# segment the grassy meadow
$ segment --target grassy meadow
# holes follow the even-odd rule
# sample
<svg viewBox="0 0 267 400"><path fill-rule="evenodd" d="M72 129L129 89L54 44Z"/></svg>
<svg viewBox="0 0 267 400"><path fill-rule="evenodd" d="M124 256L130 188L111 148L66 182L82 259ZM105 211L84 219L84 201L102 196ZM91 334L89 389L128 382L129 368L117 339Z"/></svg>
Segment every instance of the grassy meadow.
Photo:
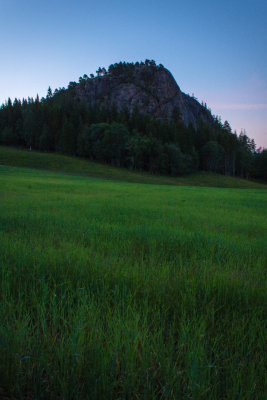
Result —
<svg viewBox="0 0 267 400"><path fill-rule="evenodd" d="M143 184L123 182L123 174L128 174L128 180L134 180L131 172L123 171L121 181L105 173L108 180L23 168L19 156L13 162L17 167L0 165L0 399L56 399L61 400L106 399L230 399L264 399L266 395L264 366L266 362L264 351L266 328L264 316L266 300L266 264L267 192L263 185L252 182L249 189L184 186L178 177L176 183L152 185L143 183L148 175L138 174ZM0 148L0 164L8 163L8 149ZM224 185L224 177L217 177L218 186ZM32 152L29 157L42 157Z"/></svg>
<svg viewBox="0 0 267 400"><path fill-rule="evenodd" d="M10 147L0 146L0 165L7 165L17 167L22 167L60 172L61 173L99 178L107 180L112 180L136 183L141 183L165 185L189 185L209 187L222 187L245 188L257 189L258 188L267 189L267 184L258 181L254 181L215 174L216 173L199 172L183 176L177 177L154 175L145 172L137 171L132 171L122 168L117 168L112 166L94 162L85 159L53 153L46 153Z"/></svg>

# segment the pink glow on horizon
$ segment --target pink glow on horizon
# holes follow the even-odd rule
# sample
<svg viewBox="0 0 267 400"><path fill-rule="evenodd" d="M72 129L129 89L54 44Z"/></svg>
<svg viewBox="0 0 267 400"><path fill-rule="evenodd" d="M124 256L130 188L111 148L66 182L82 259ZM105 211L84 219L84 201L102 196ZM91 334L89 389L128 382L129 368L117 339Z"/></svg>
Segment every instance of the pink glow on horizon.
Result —
<svg viewBox="0 0 267 400"><path fill-rule="evenodd" d="M235 110L260 110L267 109L267 103L261 103L259 104L214 104L213 107L217 109L222 109L222 110L226 109Z"/></svg>

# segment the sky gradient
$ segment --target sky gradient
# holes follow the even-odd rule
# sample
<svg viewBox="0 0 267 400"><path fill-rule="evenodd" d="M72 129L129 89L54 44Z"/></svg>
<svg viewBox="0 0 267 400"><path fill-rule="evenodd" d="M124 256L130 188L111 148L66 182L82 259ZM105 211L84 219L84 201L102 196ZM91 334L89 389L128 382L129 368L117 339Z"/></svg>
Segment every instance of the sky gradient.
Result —
<svg viewBox="0 0 267 400"><path fill-rule="evenodd" d="M72 1L52 0L0 0L0 103L10 98L34 97L38 94L45 97L49 84L53 89L67 86L69 81L78 80L80 75L94 73L99 66L107 67L114 62L153 59L171 71L182 91L196 96L198 100L206 102L214 115L221 115L222 121L228 120L233 130L245 129L249 137L254 138L258 146L267 146L267 0L227 0L223 2L215 0L167 0L163 1L139 0L132 2L113 0L97 2L81 0Z"/></svg>

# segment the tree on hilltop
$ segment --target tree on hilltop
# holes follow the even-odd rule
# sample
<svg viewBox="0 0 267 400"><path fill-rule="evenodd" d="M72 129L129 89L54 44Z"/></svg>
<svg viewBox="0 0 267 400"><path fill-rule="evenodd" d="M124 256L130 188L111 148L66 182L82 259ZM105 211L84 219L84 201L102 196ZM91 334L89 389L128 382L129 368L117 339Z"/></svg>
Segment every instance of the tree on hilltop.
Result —
<svg viewBox="0 0 267 400"><path fill-rule="evenodd" d="M51 87L49 86L48 90L47 91L47 98L52 98L53 95Z"/></svg>

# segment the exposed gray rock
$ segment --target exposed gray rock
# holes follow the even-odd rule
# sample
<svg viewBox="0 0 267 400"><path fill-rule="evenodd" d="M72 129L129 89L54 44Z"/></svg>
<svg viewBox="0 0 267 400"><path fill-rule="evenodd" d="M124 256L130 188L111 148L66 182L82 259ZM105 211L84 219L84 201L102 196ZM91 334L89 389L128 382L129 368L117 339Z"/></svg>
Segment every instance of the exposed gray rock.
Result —
<svg viewBox="0 0 267 400"><path fill-rule="evenodd" d="M131 113L136 105L139 111L152 117L161 119L166 118L170 119L177 118L178 112L186 126L191 122L196 129L199 119L208 125L212 125L214 120L210 112L201 105L197 100L190 96L183 93L180 89L172 75L166 68L153 68L145 66L137 68L130 76L116 76L109 74L89 79L84 83L76 86L75 91L77 97L93 105L104 106L108 107L115 103L119 111L126 107Z"/></svg>

